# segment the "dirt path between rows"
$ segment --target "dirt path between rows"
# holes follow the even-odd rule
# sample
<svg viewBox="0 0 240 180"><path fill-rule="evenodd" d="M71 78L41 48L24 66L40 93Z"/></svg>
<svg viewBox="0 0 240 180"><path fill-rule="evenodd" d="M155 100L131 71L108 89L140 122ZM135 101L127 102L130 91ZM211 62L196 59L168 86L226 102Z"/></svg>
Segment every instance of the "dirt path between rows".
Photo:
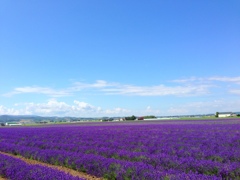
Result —
<svg viewBox="0 0 240 180"><path fill-rule="evenodd" d="M45 166L63 171L72 175L75 176L82 178L85 178L87 180L104 180L103 178L99 178L92 175L87 174L82 172L75 171L75 170L60 166L53 165L41 162L35 160L31 160L20 156L16 156L11 154L5 153L0 151L0 153L6 155L16 158L20 159L25 162L29 164L36 164ZM0 176L0 180L6 180L5 178L1 178Z"/></svg>

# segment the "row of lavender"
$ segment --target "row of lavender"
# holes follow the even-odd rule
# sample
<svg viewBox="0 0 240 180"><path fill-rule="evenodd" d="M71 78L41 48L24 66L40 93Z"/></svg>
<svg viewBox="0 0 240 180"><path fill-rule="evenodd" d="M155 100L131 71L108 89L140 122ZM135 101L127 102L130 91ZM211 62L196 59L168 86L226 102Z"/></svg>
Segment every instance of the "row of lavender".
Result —
<svg viewBox="0 0 240 180"><path fill-rule="evenodd" d="M235 179L240 176L240 136L239 134L240 124L239 120L230 120L228 121L210 121L189 123L190 121L186 122L167 124L162 123L148 124L120 124L116 126L108 126L98 125L89 127L85 126L50 127L46 128L27 128L5 129L0 129L0 150L3 151L21 155L30 158L53 164L58 164L99 176L105 177L109 179L162 179L166 178L175 179Z"/></svg>
<svg viewBox="0 0 240 180"><path fill-rule="evenodd" d="M11 152L15 154L19 154L24 156L28 158L33 158L40 161L51 164L63 166L76 170L84 172L108 179L116 179L120 180L133 179L146 179L144 180L153 179L159 180L164 179L211 179L220 179L219 177L213 176L203 175L198 173L190 172L186 173L180 170L169 169L167 170L160 167L157 169L150 165L143 162L132 162L119 160L111 158L106 158L99 156L91 154L87 154L71 153L65 151L53 150L40 150L36 148L30 148L13 146L9 146L7 144L3 144L8 146L7 148L4 148L5 152ZM13 149L17 148L17 150Z"/></svg>
<svg viewBox="0 0 240 180"><path fill-rule="evenodd" d="M38 180L60 180L58 179L65 180L83 180L83 179L76 177L70 175L60 171L40 165L30 165L19 159L14 158L6 155L0 154L0 177L2 177L13 180L21 180L25 179Z"/></svg>

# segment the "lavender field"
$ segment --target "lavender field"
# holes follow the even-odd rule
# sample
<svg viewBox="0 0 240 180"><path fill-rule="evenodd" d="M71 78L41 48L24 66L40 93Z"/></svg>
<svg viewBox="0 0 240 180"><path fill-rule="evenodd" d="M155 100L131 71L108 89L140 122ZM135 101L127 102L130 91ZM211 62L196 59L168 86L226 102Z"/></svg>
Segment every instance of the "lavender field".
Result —
<svg viewBox="0 0 240 180"><path fill-rule="evenodd" d="M213 179L240 179L240 119L225 119L227 120L177 121L134 122L112 123L93 123L74 125L62 125L56 126L34 127L0 128L0 151L17 155L55 165L63 166L107 179L127 180L134 179L152 180ZM0 177L2 171L0 165Z"/></svg>

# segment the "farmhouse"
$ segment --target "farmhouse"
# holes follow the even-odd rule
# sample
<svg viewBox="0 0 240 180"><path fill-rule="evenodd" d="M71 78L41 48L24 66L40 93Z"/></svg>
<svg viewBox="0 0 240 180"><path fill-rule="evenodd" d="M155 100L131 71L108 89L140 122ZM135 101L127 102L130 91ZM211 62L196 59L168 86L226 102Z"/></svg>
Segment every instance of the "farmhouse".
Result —
<svg viewBox="0 0 240 180"><path fill-rule="evenodd" d="M138 117L137 120L144 120L144 117Z"/></svg>
<svg viewBox="0 0 240 180"><path fill-rule="evenodd" d="M234 113L230 112L219 112L218 115L218 117L229 117L233 116Z"/></svg>

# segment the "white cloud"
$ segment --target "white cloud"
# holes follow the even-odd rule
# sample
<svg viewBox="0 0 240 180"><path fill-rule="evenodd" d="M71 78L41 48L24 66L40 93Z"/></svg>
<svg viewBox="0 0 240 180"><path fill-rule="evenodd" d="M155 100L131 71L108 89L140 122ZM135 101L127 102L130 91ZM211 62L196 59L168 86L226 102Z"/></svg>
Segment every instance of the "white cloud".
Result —
<svg viewBox="0 0 240 180"><path fill-rule="evenodd" d="M1 105L0 106L0 115L19 115L22 114L18 111L20 110L17 110L13 108L7 108Z"/></svg>
<svg viewBox="0 0 240 180"><path fill-rule="evenodd" d="M44 103L31 103L19 104L13 108L7 108L1 105L0 106L0 115L6 114L13 115L30 115L53 116L66 116L87 117L120 116L125 116L134 115L138 116L151 115L181 115L200 114L220 112L226 111L239 112L240 100L235 100L221 99L213 101L209 101L205 102L203 101L199 101L188 103L183 103L180 105L172 105L168 108L164 108L160 109L149 106L143 109L127 109L119 107L108 109L104 109L100 107L95 106L85 102L74 100L72 104L68 104L64 102L57 101L56 99L51 99Z"/></svg>
<svg viewBox="0 0 240 180"><path fill-rule="evenodd" d="M147 115L158 115L162 113L163 112L159 109L152 108L151 106L147 106L145 110L141 111L140 115L144 116Z"/></svg>
<svg viewBox="0 0 240 180"><path fill-rule="evenodd" d="M122 108L116 108L112 109L108 109L103 112L106 113L108 115L124 115L125 113L125 115L130 113L132 111Z"/></svg>
<svg viewBox="0 0 240 180"><path fill-rule="evenodd" d="M84 111L93 112L97 112L101 111L101 108L100 107L96 107L85 102L82 102L74 100L74 102L75 106L72 106L72 110L75 111Z"/></svg>
<svg viewBox="0 0 240 180"><path fill-rule="evenodd" d="M19 104L14 108L23 107L20 109L13 109L15 108L10 109L3 107L5 106L0 106L0 114L22 115L32 115L53 116L67 116L88 117L99 117L108 115L109 116L122 116L130 112L131 111L120 107L109 109L102 109L101 107L97 107L85 102L74 100L72 105L68 104L64 102L57 101L56 99L51 99L44 103L29 103Z"/></svg>
<svg viewBox="0 0 240 180"><path fill-rule="evenodd" d="M62 114L62 115L66 114L66 113L71 111L71 106L63 102L59 102L54 99L52 99L47 102L48 103L26 103L25 106L25 113L30 114L45 115L49 115Z"/></svg>
<svg viewBox="0 0 240 180"><path fill-rule="evenodd" d="M190 113L189 109L185 108L177 107L171 107L167 110L166 114L169 115L188 115Z"/></svg>
<svg viewBox="0 0 240 180"><path fill-rule="evenodd" d="M87 103L74 100L74 105L70 105L64 102L60 102L54 99L52 99L47 102L48 103L26 103L25 106L25 113L30 114L34 114L51 116L51 115L70 116L79 116L94 113L98 113L101 109L97 107L95 107Z"/></svg>

